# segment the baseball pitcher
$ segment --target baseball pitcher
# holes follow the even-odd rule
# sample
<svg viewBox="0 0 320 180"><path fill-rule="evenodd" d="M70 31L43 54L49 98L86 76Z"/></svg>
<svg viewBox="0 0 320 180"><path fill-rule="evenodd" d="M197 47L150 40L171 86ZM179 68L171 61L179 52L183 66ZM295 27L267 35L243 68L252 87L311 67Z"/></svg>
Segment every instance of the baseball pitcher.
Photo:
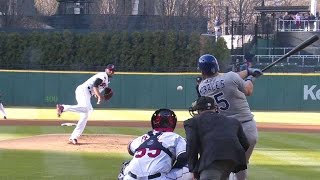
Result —
<svg viewBox="0 0 320 180"><path fill-rule="evenodd" d="M0 93L0 111L3 115L3 119L7 119L7 115L3 105L2 102L2 98L1 100L2 96L1 91Z"/></svg>
<svg viewBox="0 0 320 180"><path fill-rule="evenodd" d="M93 110L91 102L91 97L97 97L97 105L103 100L103 96L101 94L105 89L110 82L110 78L114 75L115 68L113 64L108 64L104 72L100 72L96 74L80 85L76 88L75 93L76 98L78 105L73 105L57 104L57 114L59 118L62 113L68 111L72 112L76 112L80 114L80 119L77 124L69 139L70 143L74 144L74 145L78 144L78 139L84 131L89 115Z"/></svg>
<svg viewBox="0 0 320 180"><path fill-rule="evenodd" d="M158 109L153 115L151 121L152 128L153 130L135 139L128 144L128 153L133 156L133 159L124 167L118 177L119 180L151 179L156 180L170 180L174 179L187 180L192 180L192 176L187 167L186 142L184 138L173 132L175 128L177 120L175 113L168 109Z"/></svg>

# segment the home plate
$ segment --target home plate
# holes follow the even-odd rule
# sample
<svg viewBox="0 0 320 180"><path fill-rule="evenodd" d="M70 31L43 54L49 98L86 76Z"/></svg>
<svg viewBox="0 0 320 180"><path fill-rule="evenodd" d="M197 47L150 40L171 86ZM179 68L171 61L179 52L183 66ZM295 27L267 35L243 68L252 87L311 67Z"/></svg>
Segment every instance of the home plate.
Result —
<svg viewBox="0 0 320 180"><path fill-rule="evenodd" d="M76 123L62 123L61 126L76 126Z"/></svg>

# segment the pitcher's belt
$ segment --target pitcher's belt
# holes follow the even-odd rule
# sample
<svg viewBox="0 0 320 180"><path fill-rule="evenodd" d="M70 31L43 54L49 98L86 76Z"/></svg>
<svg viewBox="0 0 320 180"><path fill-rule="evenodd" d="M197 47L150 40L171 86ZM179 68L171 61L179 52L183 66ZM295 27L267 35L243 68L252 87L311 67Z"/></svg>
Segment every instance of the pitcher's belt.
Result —
<svg viewBox="0 0 320 180"><path fill-rule="evenodd" d="M150 175L149 174L148 179L154 179L161 176L161 173L155 173L157 174ZM130 170L128 173L128 176L129 174L132 178L137 179L137 175L133 174Z"/></svg>

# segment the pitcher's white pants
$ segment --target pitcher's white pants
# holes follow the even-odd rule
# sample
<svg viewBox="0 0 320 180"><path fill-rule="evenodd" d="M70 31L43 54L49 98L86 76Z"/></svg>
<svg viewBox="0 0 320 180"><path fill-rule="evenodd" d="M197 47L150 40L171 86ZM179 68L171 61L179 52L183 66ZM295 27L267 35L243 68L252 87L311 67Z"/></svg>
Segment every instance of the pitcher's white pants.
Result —
<svg viewBox="0 0 320 180"><path fill-rule="evenodd" d="M3 115L3 116L7 116L6 112L5 111L4 107L2 103L0 103L0 110Z"/></svg>
<svg viewBox="0 0 320 180"><path fill-rule="evenodd" d="M88 119L89 115L92 113L93 109L91 102L91 97L92 97L89 91L88 87L80 85L80 86L77 87L75 91L76 100L78 104L76 105L63 105L64 109L63 112L67 111L80 113L80 118L73 132L70 137L70 139L77 139L80 137L84 130L86 126Z"/></svg>

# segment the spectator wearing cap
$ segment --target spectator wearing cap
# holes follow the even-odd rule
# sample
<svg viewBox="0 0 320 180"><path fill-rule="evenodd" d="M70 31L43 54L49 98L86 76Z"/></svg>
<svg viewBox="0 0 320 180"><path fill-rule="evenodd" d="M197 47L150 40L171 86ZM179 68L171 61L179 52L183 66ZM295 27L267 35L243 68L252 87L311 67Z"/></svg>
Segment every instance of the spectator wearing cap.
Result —
<svg viewBox="0 0 320 180"><path fill-rule="evenodd" d="M230 172L238 172L247 168L247 163L245 153L249 146L248 141L243 131L241 123L237 119L225 116L217 113L217 109L213 98L202 96L197 100L195 105L190 110L194 116L184 122L185 134L186 132L188 163L189 171L193 173L195 178L201 180L223 180L228 179Z"/></svg>

